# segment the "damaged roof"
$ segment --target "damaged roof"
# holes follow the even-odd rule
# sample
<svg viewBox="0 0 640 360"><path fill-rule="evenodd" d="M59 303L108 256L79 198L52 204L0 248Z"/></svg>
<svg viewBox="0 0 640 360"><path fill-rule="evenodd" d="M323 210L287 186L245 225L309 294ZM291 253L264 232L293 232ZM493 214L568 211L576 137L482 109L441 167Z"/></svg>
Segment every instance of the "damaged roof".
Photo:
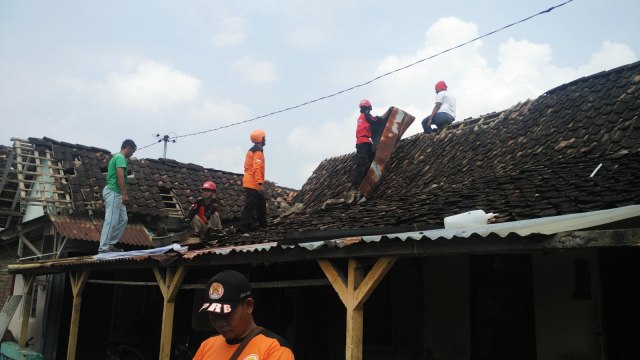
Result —
<svg viewBox="0 0 640 360"><path fill-rule="evenodd" d="M241 212L244 205L244 190L242 186L242 174L234 173L168 159L144 159L130 158L129 163L129 201L127 208L133 222L142 222L153 228L160 220L171 218L181 218L191 204L201 195L200 188L205 181L213 181L217 184L218 196L222 203L221 216L223 223L237 221L241 218ZM101 193L106 183L107 165L112 156L108 150L84 145L67 143L45 137L20 140L29 144L41 154L50 152L53 160L57 162L66 176L67 182L57 187L68 195L73 203L73 217L86 219L89 212L98 212L97 217L102 217L103 206ZM268 216L275 217L288 208L296 190L277 186L272 182L266 181L265 188L268 199ZM11 148L3 146L0 150L0 162L6 162L6 155ZM11 201L0 204L0 210L11 207Z"/></svg>
<svg viewBox="0 0 640 360"><path fill-rule="evenodd" d="M327 159L320 164L293 200L295 204L303 204L303 210L286 218L267 232L255 233L254 241L263 242L284 238L287 233L302 230L386 228L393 227L435 228L443 226L443 217L475 209L497 213L496 222L520 220L613 208L640 203L640 61L631 64L576 80L548 91L536 99L525 101L503 111L456 123L435 134L418 134L399 142L389 162L386 173L368 200L356 205L321 209L327 200L339 197L348 187L355 157L354 153ZM245 239L237 238L238 243L247 243Z"/></svg>

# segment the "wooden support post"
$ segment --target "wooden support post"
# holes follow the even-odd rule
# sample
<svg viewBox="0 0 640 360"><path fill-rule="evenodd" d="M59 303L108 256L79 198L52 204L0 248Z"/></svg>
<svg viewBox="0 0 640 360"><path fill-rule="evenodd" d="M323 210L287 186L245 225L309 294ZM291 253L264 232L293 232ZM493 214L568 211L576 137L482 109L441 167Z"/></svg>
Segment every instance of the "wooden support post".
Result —
<svg viewBox="0 0 640 360"><path fill-rule="evenodd" d="M175 300L179 289L185 276L187 271L183 266L176 268L166 268L165 274L158 268L153 268L154 274L159 285L164 298L164 305L162 323L159 360L170 360L171 348Z"/></svg>
<svg viewBox="0 0 640 360"><path fill-rule="evenodd" d="M90 271L86 270L85 271L75 272L69 272L70 283L74 298L72 308L67 355L67 360L74 360L75 358L77 343L77 339L80 317L81 304L82 300L82 293L90 273Z"/></svg>
<svg viewBox="0 0 640 360"><path fill-rule="evenodd" d="M355 259L349 259L347 269L347 277L328 260L318 260L319 265L331 283L346 308L346 346L345 351L346 359L359 360L363 359L363 308L364 304L369 297L397 259L397 257L381 257L376 262L369 272L364 277L364 270L361 264Z"/></svg>
<svg viewBox="0 0 640 360"><path fill-rule="evenodd" d="M31 306L33 287L35 280L36 276L33 274L22 274L24 284L23 285L22 312L21 327L20 331L19 344L21 347L25 347L27 341L30 316Z"/></svg>

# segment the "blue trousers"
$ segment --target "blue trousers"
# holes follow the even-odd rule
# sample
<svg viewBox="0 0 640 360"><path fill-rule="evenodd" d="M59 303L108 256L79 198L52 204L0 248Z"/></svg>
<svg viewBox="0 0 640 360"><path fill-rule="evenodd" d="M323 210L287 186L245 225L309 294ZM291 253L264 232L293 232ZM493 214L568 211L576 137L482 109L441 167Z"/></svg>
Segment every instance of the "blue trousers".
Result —
<svg viewBox="0 0 640 360"><path fill-rule="evenodd" d="M451 124L455 120L450 114L443 112L437 112L434 118L430 123L437 126L437 130L433 130L430 125L426 125L431 117L429 116L422 120L422 124L424 132L428 134L441 129L446 126Z"/></svg>
<svg viewBox="0 0 640 360"><path fill-rule="evenodd" d="M106 250L118 242L122 235L128 222L127 212L122 200L122 195L105 187L103 191L103 198L105 205L105 217L103 227L101 234L99 250Z"/></svg>

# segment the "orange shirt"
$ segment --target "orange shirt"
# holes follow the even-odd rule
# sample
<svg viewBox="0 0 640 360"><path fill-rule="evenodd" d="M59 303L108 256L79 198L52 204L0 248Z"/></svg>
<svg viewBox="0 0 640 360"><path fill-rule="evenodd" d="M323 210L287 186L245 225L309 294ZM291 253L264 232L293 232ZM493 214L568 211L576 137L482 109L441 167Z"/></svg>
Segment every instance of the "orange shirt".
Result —
<svg viewBox="0 0 640 360"><path fill-rule="evenodd" d="M260 334L256 335L247 345L238 358L238 360L294 360L293 352L287 347L281 344L278 336L267 330L263 330ZM193 360L212 360L229 359L239 345L239 343L231 345L227 343L221 335L210 338L204 341L194 356Z"/></svg>
<svg viewBox="0 0 640 360"><path fill-rule="evenodd" d="M257 144L255 144L247 153L245 160L244 167L243 187L258 190L258 185L263 184L265 175L265 160L262 147Z"/></svg>

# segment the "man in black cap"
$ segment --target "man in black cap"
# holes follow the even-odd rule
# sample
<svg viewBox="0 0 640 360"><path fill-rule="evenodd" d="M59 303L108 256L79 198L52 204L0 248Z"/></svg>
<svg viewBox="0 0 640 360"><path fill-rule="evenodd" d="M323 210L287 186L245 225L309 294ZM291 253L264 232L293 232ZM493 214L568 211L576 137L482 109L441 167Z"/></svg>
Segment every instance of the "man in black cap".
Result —
<svg viewBox="0 0 640 360"><path fill-rule="evenodd" d="M208 312L210 321L220 335L209 338L202 343L193 360L227 359L274 360L293 360L294 356L287 343L283 338L255 324L252 314L254 308L254 304L248 279L240 273L235 271L226 270L219 273L209 280L207 284L205 300L200 310Z"/></svg>

